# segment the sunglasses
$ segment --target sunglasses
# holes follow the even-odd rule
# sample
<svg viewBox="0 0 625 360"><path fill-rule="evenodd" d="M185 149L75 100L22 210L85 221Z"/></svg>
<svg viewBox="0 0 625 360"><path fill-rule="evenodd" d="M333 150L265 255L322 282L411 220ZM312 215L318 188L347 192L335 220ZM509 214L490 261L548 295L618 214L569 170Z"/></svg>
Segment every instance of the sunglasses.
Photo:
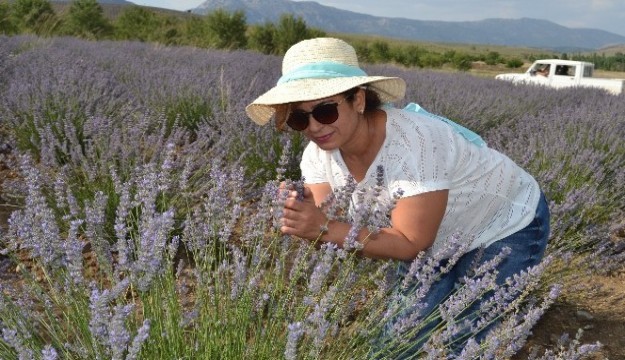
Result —
<svg viewBox="0 0 625 360"><path fill-rule="evenodd" d="M308 112L301 110L295 110L290 113L286 123L293 129L297 131L303 131L308 127L310 120L310 114L318 122L322 124L333 124L338 118L338 106L349 97L346 97L337 102L324 103L316 105L310 112Z"/></svg>

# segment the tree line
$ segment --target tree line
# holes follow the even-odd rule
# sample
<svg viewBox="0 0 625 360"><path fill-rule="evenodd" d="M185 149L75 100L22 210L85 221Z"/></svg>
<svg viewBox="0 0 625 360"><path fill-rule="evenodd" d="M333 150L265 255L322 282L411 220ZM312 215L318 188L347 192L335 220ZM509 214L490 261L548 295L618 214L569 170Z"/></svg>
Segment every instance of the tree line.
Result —
<svg viewBox="0 0 625 360"><path fill-rule="evenodd" d="M125 6L117 16L106 16L103 7L95 0L71 0L68 11L57 13L49 0L44 0L0 0L0 34L10 35L28 33L44 36L73 36L94 40L134 40L172 45L225 49L250 49L269 54L282 54L293 44L303 39L326 35L323 31L307 27L304 21L291 15L283 15L277 23L268 23L261 25L248 26L245 15L242 11L230 12L223 10L217 10L203 16L187 13L173 15L136 5Z"/></svg>
<svg viewBox="0 0 625 360"><path fill-rule="evenodd" d="M161 43L166 45L189 46L223 49L248 49L268 54L283 55L291 45L305 39L328 35L322 30L309 27L302 18L289 14L283 14L276 22L248 25L244 11L229 12L219 9L204 15L185 13L174 15L135 5L126 6L117 16L106 16L103 7L95 0L71 0L68 11L57 13L49 0L0 0L0 34L8 35L30 33L42 36L72 36L95 40L132 40ZM480 61L489 65L504 64L510 68L518 68L524 65L524 60L513 56L505 56L495 51L476 55L457 50L433 51L417 45L378 40L350 39L363 63L395 63L410 67L440 68L447 65L460 70L470 70L473 62ZM600 56L595 54L590 56L576 55L570 58L594 62L597 69L625 71L625 54L619 53L614 56ZM550 53L540 57L559 57ZM536 55L530 55L527 60L532 62ZM562 58L568 58L567 54L562 54Z"/></svg>

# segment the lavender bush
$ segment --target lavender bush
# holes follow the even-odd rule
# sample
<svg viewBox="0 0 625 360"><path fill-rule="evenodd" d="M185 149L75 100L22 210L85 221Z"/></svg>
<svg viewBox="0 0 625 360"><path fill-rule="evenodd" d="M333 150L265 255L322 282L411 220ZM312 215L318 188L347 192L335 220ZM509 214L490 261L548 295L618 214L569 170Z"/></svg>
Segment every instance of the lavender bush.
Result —
<svg viewBox="0 0 625 360"><path fill-rule="evenodd" d="M384 66L368 67L369 72L403 76L409 84L407 99L478 130L492 147L500 149L535 175L551 200L554 231L547 261L496 290L494 284L495 262L477 270L449 300L427 315L419 312L421 296L438 277L437 261L457 252L467 234L460 234L439 254L419 255L406 279L392 278L394 263L361 259L352 252L325 245L319 248L295 238L281 236L275 227L283 199L277 181L298 181L297 163L304 143L301 137L252 124L243 113L244 106L279 77L280 58L245 52L228 52L157 46L133 42L89 42L68 38L0 37L0 122L7 130L2 142L14 151L1 154L0 161L20 175L2 185L2 198L18 206L2 239L2 252L20 271L20 282L2 286L0 305L0 358L132 359L137 358L275 358L278 353L289 359L395 357L407 350L405 342L432 321L442 320L417 355L432 358L452 357L450 349L460 349L458 358L507 358L522 348L532 326L557 296L559 288L544 277L565 256L603 261L602 269L622 266L622 257L606 242L609 227L622 218L624 205L624 99L592 90L554 90L514 86L492 80ZM366 226L373 230L385 224L370 206L362 206L351 220L355 230ZM495 320L501 328L480 344L456 336L467 327L472 335ZM599 345L583 345L577 339L560 349L560 356L580 357L598 350ZM340 216L352 191L346 187L327 205L329 216ZM496 296L468 321L464 311L478 296L495 290ZM420 290L409 297L392 291L396 283L403 288L415 286ZM385 323L410 309L410 317L389 329ZM555 358L558 349L534 357Z"/></svg>

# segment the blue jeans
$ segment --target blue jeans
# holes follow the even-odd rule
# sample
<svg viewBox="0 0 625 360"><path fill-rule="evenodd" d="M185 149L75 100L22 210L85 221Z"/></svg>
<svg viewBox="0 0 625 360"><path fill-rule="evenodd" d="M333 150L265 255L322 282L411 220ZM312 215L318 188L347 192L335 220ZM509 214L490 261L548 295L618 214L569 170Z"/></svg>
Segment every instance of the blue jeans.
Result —
<svg viewBox="0 0 625 360"><path fill-rule="evenodd" d="M506 279L522 271L539 264L544 254L548 241L550 229L550 216L547 202L545 196L541 194L535 217L529 225L515 233L494 243L483 249L476 249L464 254L448 273L442 275L440 280L434 283L423 301L429 306L420 313L428 314L451 294L464 276L470 276L472 270L475 266L491 260L499 254L505 246L511 249L510 255L504 258L497 268L498 272L496 280L497 285L503 285ZM434 328L438 324L433 320L415 336L415 342L411 349L416 353L426 340L416 340L422 337ZM402 262L398 269L400 279L407 273L410 267L410 262ZM495 324L490 325L474 337L477 342L483 339ZM465 312L469 314L479 308L480 303L476 302ZM475 261L480 251L484 251L477 262ZM399 319L393 319L389 327ZM405 358L412 357L406 353Z"/></svg>

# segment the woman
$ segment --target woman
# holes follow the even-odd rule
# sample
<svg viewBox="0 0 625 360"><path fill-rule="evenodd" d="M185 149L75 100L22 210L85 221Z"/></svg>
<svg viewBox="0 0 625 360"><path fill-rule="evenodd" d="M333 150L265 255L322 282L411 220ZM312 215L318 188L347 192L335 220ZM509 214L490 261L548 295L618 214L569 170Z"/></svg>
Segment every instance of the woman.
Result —
<svg viewBox="0 0 625 360"><path fill-rule="evenodd" d="M535 180L506 156L488 147L473 133L445 119L441 121L420 112L396 109L385 104L403 99L406 83L400 78L367 75L359 66L355 50L341 39L317 38L296 43L284 56L281 77L276 85L245 108L249 117L258 124L266 124L273 116L279 129L288 126L303 133L310 141L303 154L301 170L306 183L302 194L292 191L284 206L281 231L285 234L342 245L350 229L350 224L329 220L319 207L324 199L335 189L344 186L350 175L357 183L357 189L376 186L376 167L383 166L386 201L395 194L401 194L390 216L391 226L374 233L361 229L356 240L362 244L362 255L373 258L411 261L419 252L439 248L457 231L472 235L467 252L445 278L430 292L428 302L436 305L468 271L476 253L483 250L482 262L491 259L507 246L513 251L499 266L498 282L537 263L542 259L548 237L549 216L546 202Z"/></svg>

